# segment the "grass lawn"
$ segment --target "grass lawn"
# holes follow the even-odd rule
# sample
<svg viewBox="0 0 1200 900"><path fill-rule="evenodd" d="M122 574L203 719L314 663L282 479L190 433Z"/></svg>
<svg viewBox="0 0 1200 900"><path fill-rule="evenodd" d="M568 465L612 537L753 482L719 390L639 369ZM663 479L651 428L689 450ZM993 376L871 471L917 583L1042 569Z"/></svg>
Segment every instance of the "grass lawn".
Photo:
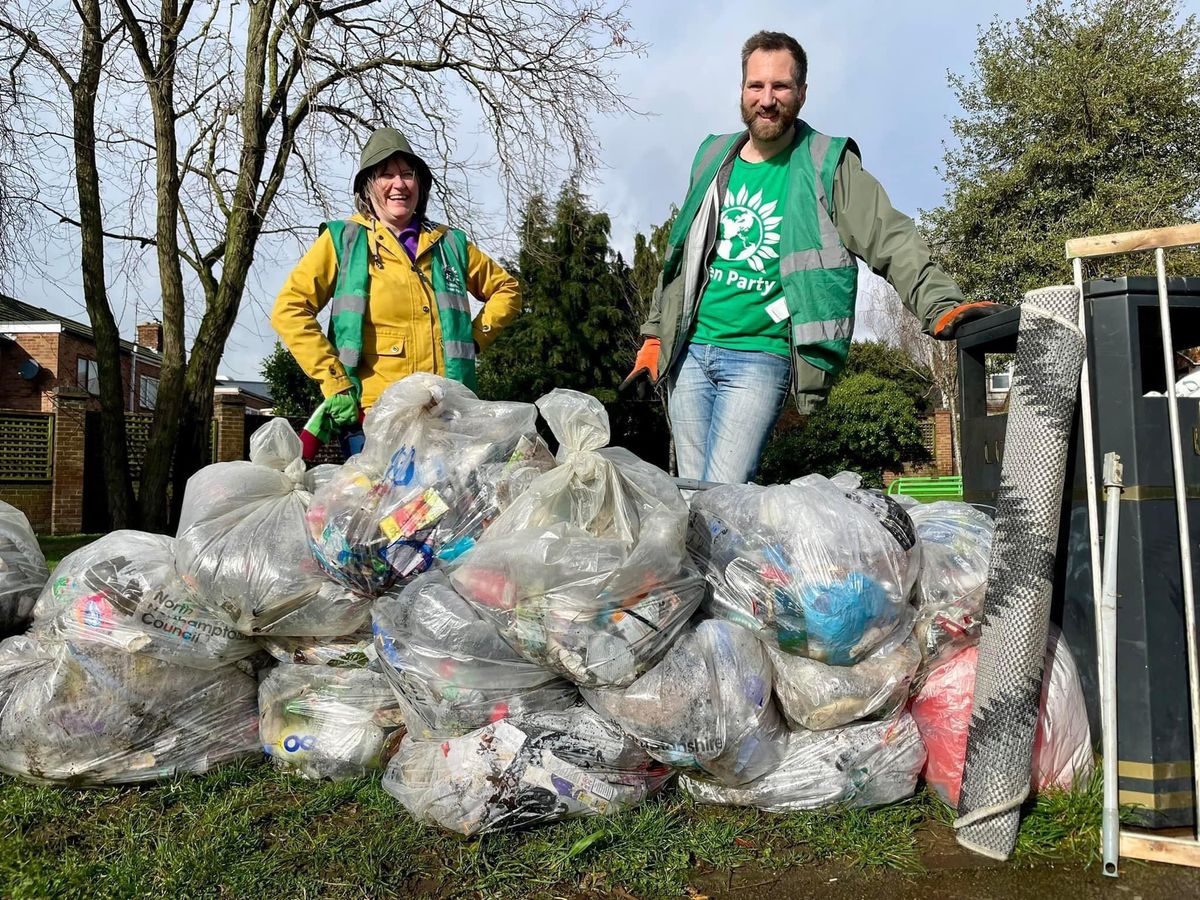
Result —
<svg viewBox="0 0 1200 900"><path fill-rule="evenodd" d="M606 819L580 819L527 831L466 839L417 824L372 778L337 784L308 782L281 774L262 761L228 765L202 777L185 777L151 787L83 791L31 785L0 777L0 897L89 896L252 897L475 896L491 898L618 896L643 898L703 896L693 885L707 876L744 871L778 873L799 866L836 863L846 872L920 872L931 831L946 844L951 813L928 793L889 808L780 815L698 806L674 788L636 810ZM1084 792L1044 796L1031 808L1023 824L1014 867L1061 859L1080 870L1099 853L1100 792L1098 779Z"/></svg>

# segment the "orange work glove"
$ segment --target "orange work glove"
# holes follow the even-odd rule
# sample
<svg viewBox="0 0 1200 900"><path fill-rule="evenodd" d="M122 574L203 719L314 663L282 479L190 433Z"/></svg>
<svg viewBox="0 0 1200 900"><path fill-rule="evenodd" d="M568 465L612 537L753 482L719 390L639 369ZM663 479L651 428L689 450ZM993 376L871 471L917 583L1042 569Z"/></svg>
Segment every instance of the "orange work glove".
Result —
<svg viewBox="0 0 1200 900"><path fill-rule="evenodd" d="M659 380L658 363L661 350L661 340L656 337L647 337L637 354L631 374L618 386L618 395L632 395L635 399L644 400L650 399L654 384Z"/></svg>
<svg viewBox="0 0 1200 900"><path fill-rule="evenodd" d="M981 301L958 305L941 314L935 323L932 334L935 339L942 340L951 340L955 339L958 329L966 323L1006 309L1005 305L989 301Z"/></svg>

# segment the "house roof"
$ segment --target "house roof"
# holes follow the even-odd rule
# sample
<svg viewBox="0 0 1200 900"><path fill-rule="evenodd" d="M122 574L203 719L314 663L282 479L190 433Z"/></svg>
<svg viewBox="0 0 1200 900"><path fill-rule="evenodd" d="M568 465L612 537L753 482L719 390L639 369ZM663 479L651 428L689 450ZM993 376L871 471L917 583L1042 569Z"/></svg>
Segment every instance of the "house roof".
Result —
<svg viewBox="0 0 1200 900"><path fill-rule="evenodd" d="M59 323L64 331L85 339L94 343L94 333L91 326L0 293L0 322L11 323ZM138 355L154 361L161 361L161 354L145 346L137 345ZM133 342L122 339L120 345L122 351L132 352L134 348Z"/></svg>
<svg viewBox="0 0 1200 900"><path fill-rule="evenodd" d="M217 388L233 388L244 394L250 395L269 403L273 403L273 399L268 382L235 380L219 374L217 381Z"/></svg>

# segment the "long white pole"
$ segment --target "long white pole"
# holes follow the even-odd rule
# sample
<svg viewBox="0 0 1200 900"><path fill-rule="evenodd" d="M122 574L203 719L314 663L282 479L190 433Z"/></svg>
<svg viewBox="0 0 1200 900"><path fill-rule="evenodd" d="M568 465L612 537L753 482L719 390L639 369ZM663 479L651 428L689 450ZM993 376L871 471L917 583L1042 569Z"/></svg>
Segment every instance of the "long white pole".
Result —
<svg viewBox="0 0 1200 900"><path fill-rule="evenodd" d="M1182 462L1182 445L1174 371L1174 353L1169 311L1165 259L1165 251L1159 247L1155 252L1156 260L1163 357L1170 426L1171 446L1178 528L1185 620L1185 639L1187 648L1189 701L1193 755L1193 789L1194 825L1200 837L1200 767L1197 763L1197 757L1200 753L1200 660L1198 656L1196 620L1190 530L1187 512L1186 482Z"/></svg>
<svg viewBox="0 0 1200 900"><path fill-rule="evenodd" d="M1118 876L1119 842L1120 838L1117 729L1117 670L1116 666L1117 648L1116 587L1118 555L1119 503L1123 480L1123 473L1119 455L1111 452L1104 456L1104 484L1106 495L1106 518L1104 536L1102 603L1100 613L1102 640L1099 653L1100 667L1103 785L1102 839L1103 869L1106 876Z"/></svg>

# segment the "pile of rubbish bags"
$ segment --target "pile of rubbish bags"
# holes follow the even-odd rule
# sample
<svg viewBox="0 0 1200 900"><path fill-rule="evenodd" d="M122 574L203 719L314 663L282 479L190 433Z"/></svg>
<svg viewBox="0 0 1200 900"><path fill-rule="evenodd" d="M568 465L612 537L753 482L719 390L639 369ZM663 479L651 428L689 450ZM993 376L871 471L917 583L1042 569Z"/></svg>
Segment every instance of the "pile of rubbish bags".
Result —
<svg viewBox="0 0 1200 900"><path fill-rule="evenodd" d="M184 772L201 773L220 762L258 753L256 682L245 658L256 650L252 641L236 632L186 586L175 567L173 538L131 531L115 531L65 557L37 598L29 632L0 642L0 770L34 780L93 785L148 781Z"/></svg>
<svg viewBox="0 0 1200 900"><path fill-rule="evenodd" d="M175 538L121 530L69 555L49 577L28 526L0 505L0 614L28 632L0 643L0 769L27 778L84 785L144 781L259 753L300 778L345 779L382 772L382 787L420 821L468 836L633 808L673 780L697 801L778 811L889 804L914 794L921 776L952 805L961 779L993 525L989 516L963 503L913 504L863 488L855 476L808 476L786 485L725 485L684 498L668 474L610 443L607 413L590 395L556 389L532 404L486 402L458 383L421 373L391 385L364 420L365 448L341 466L305 470L294 430L280 418L254 431L249 460L207 466L189 480ZM1035 787L1068 786L1088 771L1091 747L1078 677L1064 641L1052 639L1035 762ZM554 454L537 429L539 412L553 436Z"/></svg>

